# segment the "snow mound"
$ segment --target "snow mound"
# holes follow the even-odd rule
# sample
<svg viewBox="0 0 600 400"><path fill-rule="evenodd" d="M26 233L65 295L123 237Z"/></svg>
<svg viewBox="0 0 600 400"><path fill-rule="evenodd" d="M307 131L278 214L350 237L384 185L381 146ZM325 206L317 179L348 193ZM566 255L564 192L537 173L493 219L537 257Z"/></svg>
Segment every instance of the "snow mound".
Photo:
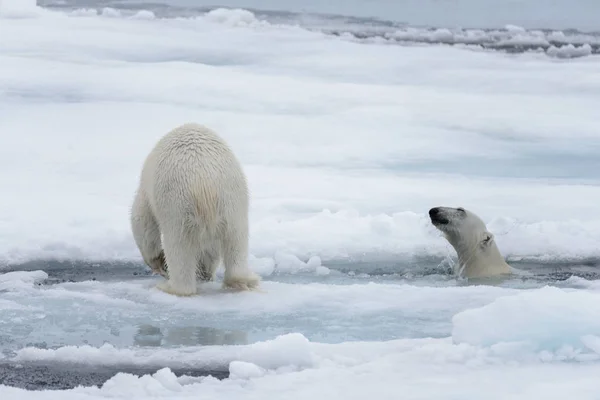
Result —
<svg viewBox="0 0 600 400"><path fill-rule="evenodd" d="M567 351L600 353L600 293L581 291L570 291L548 286L537 290L499 298L485 306L460 312L453 317L453 325L452 336L454 343L481 346L490 346L502 344L520 344L529 347L532 351L553 352Z"/></svg>
<svg viewBox="0 0 600 400"><path fill-rule="evenodd" d="M252 12L244 9L234 9L218 8L208 12L204 15L204 19L210 22L221 24L231 27L249 27L265 25L270 25L265 21L258 20Z"/></svg>
<svg viewBox="0 0 600 400"><path fill-rule="evenodd" d="M302 261L295 255L283 252L279 252L275 254L274 260L276 269L279 272L295 273L300 272L315 272L318 274L323 272L323 268L327 268L321 265L321 258L317 256L312 256L305 262Z"/></svg>
<svg viewBox="0 0 600 400"><path fill-rule="evenodd" d="M66 346L55 349L43 349L32 347L27 347L18 351L12 361L24 362L26 361L65 362L81 364L106 365L144 365L167 364L171 367L220 368L232 368L230 362L239 361L247 364L234 364L233 369L240 376L248 376L256 373L256 368L267 370L276 370L283 367L297 369L312 367L314 362L308 339L299 333L293 333L276 337L275 339L247 345L189 347L184 350L164 349L159 350L151 349L120 349L108 344L96 347L86 345L82 346ZM256 367L249 368L248 363L252 364Z"/></svg>
<svg viewBox="0 0 600 400"><path fill-rule="evenodd" d="M121 11L110 7L104 7L101 12L101 16L108 18L121 18L123 15Z"/></svg>
<svg viewBox="0 0 600 400"><path fill-rule="evenodd" d="M600 281L596 280L589 280L576 276L572 276L564 282L573 288L582 289L596 290L600 290Z"/></svg>
<svg viewBox="0 0 600 400"><path fill-rule="evenodd" d="M46 272L39 270L35 271L17 271L0 274L0 291L6 290L8 291L21 289L30 287L34 284L43 281L48 278L48 274Z"/></svg>
<svg viewBox="0 0 600 400"><path fill-rule="evenodd" d="M244 379L255 378L260 377L265 375L266 371L260 367L255 364L241 361L234 361L230 363L229 370L231 379Z"/></svg>
<svg viewBox="0 0 600 400"><path fill-rule="evenodd" d="M546 50L546 54L552 57L568 59L567 58L585 57L592 54L592 47L587 43L580 46L574 46L573 44L569 44L557 47L558 46L551 46Z"/></svg>
<svg viewBox="0 0 600 400"><path fill-rule="evenodd" d="M173 393L181 392L183 388L176 375L168 368L164 368L151 375L145 375L141 377L132 374L122 373L118 373L103 384L101 388L104 395L111 396L135 396L144 393L156 395L173 395Z"/></svg>
<svg viewBox="0 0 600 400"><path fill-rule="evenodd" d="M152 11L146 10L141 10L137 12L130 18L134 19L141 20L152 20L156 19L156 15Z"/></svg>

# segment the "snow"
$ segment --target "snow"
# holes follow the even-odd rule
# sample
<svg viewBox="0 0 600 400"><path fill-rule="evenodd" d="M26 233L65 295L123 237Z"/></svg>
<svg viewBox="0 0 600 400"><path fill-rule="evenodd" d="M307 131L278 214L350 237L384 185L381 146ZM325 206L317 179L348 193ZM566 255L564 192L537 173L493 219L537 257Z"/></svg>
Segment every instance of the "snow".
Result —
<svg viewBox="0 0 600 400"><path fill-rule="evenodd" d="M45 11L42 8L37 6L35 0L0 0L0 18L23 18L34 17L39 15Z"/></svg>
<svg viewBox="0 0 600 400"><path fill-rule="evenodd" d="M562 30L577 29L583 31L599 31L596 16L600 11L600 6L596 0L578 0L574 3L568 0L521 0L517 1L495 0L456 0L450 1L428 0L405 0L401 1L381 0L333 0L325 2L318 0L221 0L216 3L212 0L157 0L150 2L143 0L129 0L109 3L114 7L134 9L155 7L164 14L165 5L169 7L168 14L180 10L187 13L201 11L216 6L256 10L275 19L302 23L313 22L330 23L331 17L349 24L355 23L357 18L365 20L369 26L375 25L379 20L390 21L417 26L487 28L501 28L507 25L520 26L530 29L551 29ZM43 4L63 6L67 4L75 7L90 6L91 2L79 0L39 0Z"/></svg>
<svg viewBox="0 0 600 400"><path fill-rule="evenodd" d="M31 2L2 0L0 11L0 63L0 267L10 269L23 262L38 262L34 270L0 273L0 347L3 362L155 367L155 373L142 376L119 373L100 386L32 393L0 384L1 399L194 398L292 398L470 399L597 398L600 368L599 280L572 277L559 283L550 273L568 263L593 270L600 253L600 199L598 113L600 86L596 36L582 33L537 31L518 21L504 21L496 31L441 27L436 30L407 27L377 43L260 19L249 10L216 10L193 17L162 18L157 10L46 10ZM201 285L197 296L181 299L156 290L157 276L120 276L126 262L142 263L131 236L128 214L144 157L162 134L187 120L206 124L224 136L241 160L251 187L250 267L265 278L258 292L231 293L221 289L219 281ZM444 263L455 254L426 217L429 208L437 205L464 206L484 218L508 261L537 261L538 269L503 282L466 282L444 275ZM67 260L74 272L90 261L109 279L55 282L51 259ZM436 41L542 46L546 51L515 54L429 44ZM180 366L229 370L230 378L176 376L172 370ZM398 38L422 45L392 44Z"/></svg>
<svg viewBox="0 0 600 400"><path fill-rule="evenodd" d="M127 215L143 159L160 135L189 119L206 124L225 136L244 164L252 190L251 252L257 259L275 259L277 253L289 253L304 262L317 255L321 262L370 254L386 254L391 258L422 252L444 257L447 246L427 220L427 208L440 204L459 205L473 209L492 225L509 225L509 231L497 237L503 254L556 260L598 256L600 220L595 200L600 192L593 174L583 181L574 178L595 169L597 90L597 69L594 62L553 63L534 54L511 58L498 54L481 54L458 49L362 45L293 27L252 23L247 11L227 19L222 9L201 17L151 20L55 13L36 18L3 20L0 35L15 38L0 43L1 129L12 145L1 148L2 165L15 171L0 178L7 194L1 198L3 229L12 233L0 237L0 258L6 264L41 258L104 260L141 260L131 237ZM270 273L269 261L261 261L260 272ZM538 171L562 180L538 179ZM540 205L534 209L521 207L523 203ZM49 134L40 123L61 134ZM43 197L44 207L31 206ZM512 169L514 176L498 175Z"/></svg>
<svg viewBox="0 0 600 400"><path fill-rule="evenodd" d="M572 44L568 44L560 47L552 46L547 50L547 54L555 57L562 58L569 58L585 56L592 54L592 49L588 42L579 47L576 47Z"/></svg>
<svg viewBox="0 0 600 400"><path fill-rule="evenodd" d="M284 367L272 362L268 369L251 362L238 360L229 363L232 378L221 381L211 378L175 377L168 368L159 369L156 373L139 377L128 374L117 374L99 388L80 388L59 392L37 392L36 398L90 399L101 397L142 399L147 398L186 398L201 395L213 398L230 398L237 395L247 398L278 398L285 394L295 399L307 399L326 395L354 399L372 395L385 399L396 398L399 385L405 398L411 399L428 398L457 398L476 399L483 393L493 399L513 398L524 399L542 395L546 398L557 399L569 393L583 399L593 399L599 387L596 377L600 369L597 363L586 361L562 362L542 357L523 358L515 363L514 354L504 349L495 349L453 344L446 339L396 340L384 343L346 343L327 345L306 342L299 337L284 336L270 343L261 343L269 353L278 345L277 341L286 342L286 346L277 350L289 352L291 363L302 347L301 353L311 361L307 365ZM0 386L0 393L11 398L25 395L24 391ZM231 349L220 349L225 353Z"/></svg>
<svg viewBox="0 0 600 400"><path fill-rule="evenodd" d="M230 293L221 290L219 282L202 285L197 296L187 299L177 299L153 288L162 278L129 279L123 282L84 281L59 283L42 287L22 284L29 277L15 277L3 285L11 290L0 294L0 300L10 301L13 309L19 308L30 311L16 314L9 310L0 310L0 331L15 338L6 346L15 350L32 343L44 343L44 348L85 343L98 348L107 342L118 347L140 346L176 347L184 345L243 344L269 339L290 332L302 332L308 339L331 343L350 340L390 340L397 337L443 337L451 334L451 318L456 313L473 307L482 306L497 298L515 292L515 288L491 288L476 285L464 287L423 287L407 282L379 282L369 277L337 285L335 279L341 274L332 272L326 275L318 274L308 283L264 281L260 292L244 293ZM93 360L92 355L86 354L86 359Z"/></svg>
<svg viewBox="0 0 600 400"><path fill-rule="evenodd" d="M309 342L303 335L296 333L276 337L275 339L244 346L206 346L188 349L184 354L171 350L136 351L130 350L120 350L109 344L96 348L89 346L67 346L52 350L33 348L21 349L13 360L18 361L39 361L84 363L93 363L97 365L132 364L144 364L160 362L170 362L171 366L218 367L237 361L246 363L240 366L243 374L244 365L250 363L259 368L274 370L285 367L304 368L313 366L313 360Z"/></svg>
<svg viewBox="0 0 600 400"><path fill-rule="evenodd" d="M455 343L465 343L488 346L504 342L517 342L550 350L567 345L580 351L586 349L585 340L590 334L600 341L600 293L574 292L552 287L545 287L537 290L499 298L480 308L466 310L453 316L453 329L452 336Z"/></svg>
<svg viewBox="0 0 600 400"><path fill-rule="evenodd" d="M43 281L48 278L48 274L43 271L34 271L30 272L22 271L14 271L6 273L0 275L0 291L12 291L18 288L26 288L30 287L34 284Z"/></svg>
<svg viewBox="0 0 600 400"><path fill-rule="evenodd" d="M241 361L232 361L229 366L230 375L230 379L242 379L257 378L265 375L265 370L255 364Z"/></svg>

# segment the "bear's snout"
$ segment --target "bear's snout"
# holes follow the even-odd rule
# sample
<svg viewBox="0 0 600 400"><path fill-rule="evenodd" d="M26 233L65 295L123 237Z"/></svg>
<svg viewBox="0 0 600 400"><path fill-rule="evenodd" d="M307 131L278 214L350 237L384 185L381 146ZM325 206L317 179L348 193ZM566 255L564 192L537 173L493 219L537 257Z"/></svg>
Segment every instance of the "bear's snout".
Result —
<svg viewBox="0 0 600 400"><path fill-rule="evenodd" d="M429 215L432 222L433 223L437 225L444 225L449 223L449 220L445 217L443 212L442 207L434 207L429 210Z"/></svg>

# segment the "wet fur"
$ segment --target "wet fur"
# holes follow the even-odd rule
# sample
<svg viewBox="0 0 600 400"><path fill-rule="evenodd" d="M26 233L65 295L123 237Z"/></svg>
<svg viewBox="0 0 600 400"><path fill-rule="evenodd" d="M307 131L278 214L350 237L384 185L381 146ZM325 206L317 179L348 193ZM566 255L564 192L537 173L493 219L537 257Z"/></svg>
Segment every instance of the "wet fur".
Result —
<svg viewBox="0 0 600 400"><path fill-rule="evenodd" d="M258 286L260 278L248 268L248 190L245 176L239 163L227 144L215 133L206 127L196 124L186 124L172 130L159 140L144 162L138 189L131 209L131 225L134 238L144 260L153 272L164 276L167 280L157 285L162 291L179 296L189 296L196 293L196 279L212 281L221 261L225 266L224 287L247 290Z"/></svg>
<svg viewBox="0 0 600 400"><path fill-rule="evenodd" d="M429 212L430 218L433 225L442 232L447 241L452 245L458 255L459 267L456 273L462 277L471 278L478 278L505 275L511 273L511 269L502 256L496 244L494 235L488 231L483 221L475 214L462 208L440 207L434 207Z"/></svg>

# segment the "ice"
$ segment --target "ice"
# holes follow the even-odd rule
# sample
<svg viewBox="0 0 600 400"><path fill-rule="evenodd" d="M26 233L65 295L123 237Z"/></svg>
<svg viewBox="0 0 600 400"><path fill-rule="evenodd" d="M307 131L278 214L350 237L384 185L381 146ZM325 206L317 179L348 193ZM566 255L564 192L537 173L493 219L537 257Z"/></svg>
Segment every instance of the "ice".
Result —
<svg viewBox="0 0 600 400"><path fill-rule="evenodd" d="M600 216L597 207L597 136L595 95L595 63L575 62L559 65L533 54L512 58L499 54L474 53L463 49L366 46L289 26L233 24L220 17L252 21L248 12L218 10L198 18L138 19L57 13L33 19L2 20L0 36L15 38L0 42L1 128L12 145L2 147L2 165L11 170L0 178L6 194L0 200L3 229L12 234L0 236L0 258L5 265L37 259L141 261L128 225L128 212L143 158L161 135L182 122L192 120L207 124L225 137L242 160L251 186L251 254L261 262L256 267L265 276L277 269L275 258L279 253L298 257L298 268L317 255L325 267L330 260L358 258L366 254L382 254L392 259L417 253L444 257L449 246L430 225L426 214L429 207L444 204L470 207L489 223L505 256L552 260L598 257ZM39 197L45 199L44 208L33 206ZM60 133L51 136L40 124ZM440 59L444 61L446 73L438 69Z"/></svg>
<svg viewBox="0 0 600 400"><path fill-rule="evenodd" d="M596 34L566 34L560 30L552 32L535 30L526 30L520 27L509 26L504 29L482 30L455 28L451 29L445 28L430 29L418 28L409 26L391 31L367 34L368 39L381 37L388 42L440 43L445 44L478 46L491 49L513 49L532 50L545 49L548 55L555 56L556 48L565 47L564 52L573 47L572 56L586 56L592 54L593 50L592 45L596 47L600 44L600 37ZM347 31L361 37L366 35L352 30ZM353 39L360 41L364 39Z"/></svg>
<svg viewBox="0 0 600 400"><path fill-rule="evenodd" d="M39 282L44 280L48 278L48 274L43 271L16 271L0 274L0 284L5 285L5 288L9 288L9 285L19 282L26 284L31 284Z"/></svg>
<svg viewBox="0 0 600 400"><path fill-rule="evenodd" d="M43 271L15 271L11 272L0 274L0 291L12 291L17 290L20 288L30 288L34 284L43 281L48 278L48 274Z"/></svg>
<svg viewBox="0 0 600 400"><path fill-rule="evenodd" d="M545 52L552 56L559 58L570 58L586 56L592 54L592 47L587 43L577 47L572 44L569 44L558 47L552 46Z"/></svg>
<svg viewBox="0 0 600 400"><path fill-rule="evenodd" d="M352 23L358 18L364 19L370 28L379 21L391 21L420 26L483 28L502 28L508 25L524 27L528 29L577 29L585 31L598 31L596 16L600 10L598 3L594 0L578 0L575 5L568 0L555 0L550 2L543 0L529 0L508 2L500 0L455 0L450 2L435 0L406 0L402 1L376 0L351 0L322 2L318 0L221 0L216 3L211 0L161 0L149 2L145 0L129 0L125 2L111 2L113 7L129 8L152 7L163 9L165 5L177 10L201 10L218 5L222 7L255 10L281 20L295 13L302 22L323 22L324 17L336 16L340 20ZM45 4L81 6L89 6L90 2L79 0L39 0Z"/></svg>
<svg viewBox="0 0 600 400"><path fill-rule="evenodd" d="M141 10L132 16L132 18L136 19L145 20L152 20L156 18L155 14L151 11L147 10Z"/></svg>
<svg viewBox="0 0 600 400"><path fill-rule="evenodd" d="M454 342L486 346L506 342L516 342L523 343L542 350L554 351L564 346L570 346L580 351L587 350L583 339L589 335L600 336L600 294L568 290L552 287L545 287L540 289L498 298L481 308L473 308L454 315L452 335Z"/></svg>
<svg viewBox="0 0 600 400"><path fill-rule="evenodd" d="M314 362L312 353L309 346L309 342L303 335L295 333L279 336L272 340L246 345L235 345L222 347L214 345L196 346L188 347L184 352L162 349L157 350L153 349L125 350L116 348L108 343L97 348L90 346L67 346L56 349L23 348L12 360L21 362L31 361L68 362L83 364L103 365L168 363L172 367L176 366L197 367L209 367L218 368L236 361L255 364L258 368L275 370L283 367L304 368L313 366ZM239 367L244 368L245 364Z"/></svg>
<svg viewBox="0 0 600 400"><path fill-rule="evenodd" d="M341 24L342 37L329 34L339 28L316 29L249 10L245 4L165 18L168 7L64 1L65 9L44 10L31 2L3 2L0 10L0 258L0 362L20 365L143 366L154 372L141 376L118 373L100 386L32 393L0 384L1 399L190 398L386 398L594 399L599 391L600 355L598 261L600 250L598 94L598 35L565 30L568 26L587 27L596 3L559 21L543 6L539 27L529 17L507 18L498 4L471 3L475 11L483 6L491 17L482 26L455 27L449 20L429 27L391 25L366 37L364 20ZM154 288L162 277L144 275L141 258L131 236L128 217L143 159L160 136L187 120L206 124L224 136L245 166L251 193L249 265L264 278L260 291L236 293L221 289L222 269L214 282L200 285L197 296L177 299ZM427 218L428 208L439 205L462 206L479 214L494 234L500 250L521 273L506 280L463 281L446 275L454 251ZM177 367L218 368L231 374L224 380L176 375ZM533 50L511 55L482 49ZM333 6L320 2L303 6L323 10ZM430 22L447 13L441 4ZM567 277L573 270L588 278Z"/></svg>
<svg viewBox="0 0 600 400"><path fill-rule="evenodd" d="M289 272L294 273L308 271L313 271L318 274L323 274L325 267L322 266L320 257L316 256L310 257L309 261L303 262L297 256L287 253L276 253L274 257L274 263L275 263L273 271L282 272Z"/></svg>
<svg viewBox="0 0 600 400"><path fill-rule="evenodd" d="M0 0L0 18L25 18L37 16L41 14L44 10L36 5L36 0Z"/></svg>
<svg viewBox="0 0 600 400"><path fill-rule="evenodd" d="M346 343L327 345L304 341L303 357L309 356L311 361L299 368L286 368L274 361L266 368L249 361L240 361L245 357L232 355L237 351L240 355L254 346L244 346L240 349L222 348L204 349L204 353L188 352L187 357L196 356L195 361L200 363L208 351L220 352L226 358L238 358L228 364L234 376L224 381L208 378L190 380L185 377L178 378L167 368L159 369L155 374L139 377L127 374L118 374L98 388L76 388L72 390L60 392L61 398L88 399L109 396L113 398L186 398L201 395L213 398L228 398L243 391L245 397L277 398L285 394L295 399L306 399L327 395L358 399L377 392L378 398L393 399L397 394L398 382L402 383L403 396L409 400L427 397L477 399L483 392L492 399L515 398L524 399L540 396L559 399L568 393L582 399L593 399L599 387L596 377L600 369L599 364L586 362L564 363L538 358L524 359L516 363L504 352L464 345L455 345L444 339L422 339L418 340L396 340L383 343ZM263 356L279 358L277 353L291 352L289 360L293 362L298 342L285 335L272 342L260 343L264 347ZM11 396L26 395L23 391L0 386L0 394ZM51 392L39 392L36 398L53 398Z"/></svg>
<svg viewBox="0 0 600 400"><path fill-rule="evenodd" d="M235 361L230 363L229 367L231 379L242 379L255 378L260 377L265 375L265 370L255 364L241 361Z"/></svg>
<svg viewBox="0 0 600 400"><path fill-rule="evenodd" d="M573 276L566 280L573 288L583 289L600 290L600 281L590 281L579 277Z"/></svg>
<svg viewBox="0 0 600 400"><path fill-rule="evenodd" d="M314 271L312 283L264 281L260 292L230 293L222 290L218 282L202 285L197 296L187 299L177 299L153 288L162 278L157 277L130 279L123 281L91 281L58 283L48 286L19 285L13 280L9 291L0 294L0 301L10 302L11 307L0 309L0 331L14 339L4 348L16 350L31 343L43 343L44 348L85 344L98 347L108 343L121 349L136 346L158 348L204 345L230 345L252 343L292 332L300 332L309 339L330 343L351 340L388 340L398 337L445 337L451 334L451 317L459 311L487 304L499 296L515 293L516 288L490 288L475 285L467 287L424 287L398 282L378 282L373 278L336 285L335 276ZM94 354L85 354L85 359L92 360ZM14 309L24 309L16 314Z"/></svg>
<svg viewBox="0 0 600 400"><path fill-rule="evenodd" d="M261 23L252 12L242 9L233 9L217 8L206 13L205 18L209 21L234 27L238 26L242 27L247 26L253 26L260 25Z"/></svg>

